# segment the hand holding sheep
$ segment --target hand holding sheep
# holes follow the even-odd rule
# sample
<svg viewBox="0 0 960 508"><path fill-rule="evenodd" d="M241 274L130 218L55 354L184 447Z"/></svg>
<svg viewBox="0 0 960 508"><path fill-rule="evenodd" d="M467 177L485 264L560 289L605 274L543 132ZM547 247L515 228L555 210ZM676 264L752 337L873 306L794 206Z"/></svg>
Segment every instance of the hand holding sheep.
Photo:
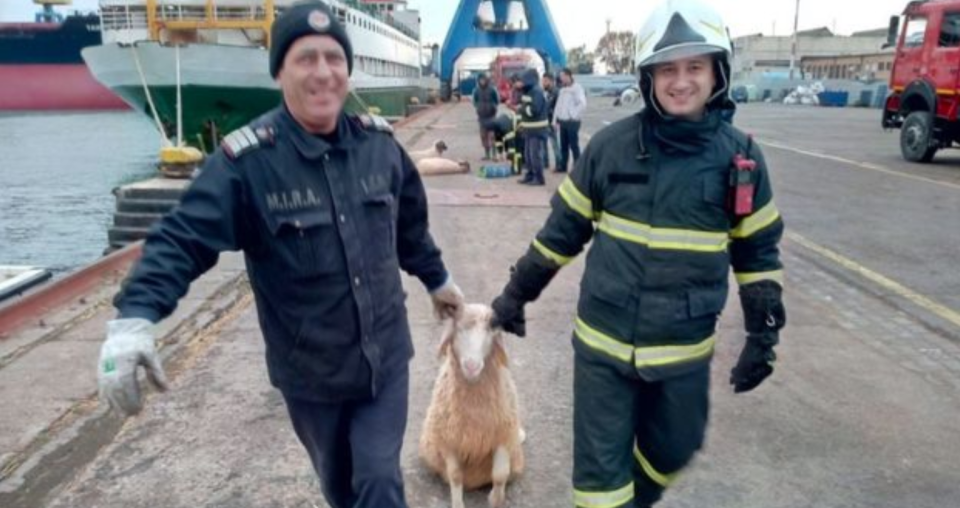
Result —
<svg viewBox="0 0 960 508"><path fill-rule="evenodd" d="M458 317L462 312L464 304L464 298L462 292L452 279L448 278L446 282L438 288L430 292L434 310L435 317L439 320L447 318L453 319Z"/></svg>

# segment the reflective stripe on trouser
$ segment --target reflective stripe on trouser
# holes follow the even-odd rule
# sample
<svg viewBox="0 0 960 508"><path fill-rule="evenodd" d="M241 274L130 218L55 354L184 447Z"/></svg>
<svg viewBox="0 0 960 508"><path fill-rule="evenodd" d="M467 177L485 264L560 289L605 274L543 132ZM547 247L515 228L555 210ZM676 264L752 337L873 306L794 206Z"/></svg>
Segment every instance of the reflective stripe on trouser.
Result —
<svg viewBox="0 0 960 508"><path fill-rule="evenodd" d="M702 445L706 428L708 406L709 368L705 366L689 374L652 383L625 375L613 365L595 361L578 353L575 358L574 387L574 494L576 506L586 508L617 508L649 505L657 501L666 487Z"/></svg>
<svg viewBox="0 0 960 508"><path fill-rule="evenodd" d="M709 364L684 376L672 378L656 383L643 383L636 395L636 405L641 416L636 423L636 442L632 452L636 504L643 506L652 504L659 500L664 490L671 485L681 471L690 461L703 444L708 420L710 371Z"/></svg>
<svg viewBox="0 0 960 508"><path fill-rule="evenodd" d="M639 375L648 379L657 379L668 373L688 371L690 367L708 362L712 356L716 341L715 334L693 344L636 347L600 331L581 318L577 317L574 333L575 341L596 354L633 368Z"/></svg>

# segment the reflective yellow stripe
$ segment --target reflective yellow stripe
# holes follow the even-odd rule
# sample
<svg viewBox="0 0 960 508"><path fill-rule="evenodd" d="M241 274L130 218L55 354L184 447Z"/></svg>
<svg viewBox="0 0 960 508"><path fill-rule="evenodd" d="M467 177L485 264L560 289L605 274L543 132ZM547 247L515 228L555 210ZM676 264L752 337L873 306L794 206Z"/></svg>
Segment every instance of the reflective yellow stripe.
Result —
<svg viewBox="0 0 960 508"><path fill-rule="evenodd" d="M657 367L701 359L712 354L716 341L716 336L711 336L696 344L688 345L666 346L634 347L624 341L619 340L595 329L578 317L575 326L575 335L583 343L590 348L626 363L632 362L636 368L642 368Z"/></svg>
<svg viewBox="0 0 960 508"><path fill-rule="evenodd" d="M532 102L532 98L533 97L524 95L525 96L521 96L521 102L525 103L529 103Z"/></svg>
<svg viewBox="0 0 960 508"><path fill-rule="evenodd" d="M568 256L564 256L550 249L541 243L539 240L535 239L533 242L533 247L545 257L553 261L559 265L563 266L571 262L574 258Z"/></svg>
<svg viewBox="0 0 960 508"><path fill-rule="evenodd" d="M782 286L784 286L784 277L783 270L775 270L775 271L744 273L735 273L736 279L739 285L744 285L765 280L770 280L778 283Z"/></svg>
<svg viewBox="0 0 960 508"><path fill-rule="evenodd" d="M576 507L581 508L617 508L632 501L634 497L634 483L632 481L623 487L612 491L598 491L589 492L574 489L574 502Z"/></svg>
<svg viewBox="0 0 960 508"><path fill-rule="evenodd" d="M572 209L588 220L592 221L594 217L592 201L580 192L569 176L561 183L558 189L559 194L565 203Z"/></svg>
<svg viewBox="0 0 960 508"><path fill-rule="evenodd" d="M545 120L544 121L532 122L521 122L521 126L526 129L532 129L534 128L549 127L549 122Z"/></svg>
<svg viewBox="0 0 960 508"><path fill-rule="evenodd" d="M637 368L651 367L655 367L696 360L708 356L713 352L716 340L716 336L712 336L697 344L689 345L642 347L636 349L634 363Z"/></svg>
<svg viewBox="0 0 960 508"><path fill-rule="evenodd" d="M679 250L702 252L724 252L729 244L729 236L725 233L710 232L665 228L657 228L638 222L632 221L615 216L605 212L601 215L598 228L613 237L647 246L652 249Z"/></svg>
<svg viewBox="0 0 960 508"><path fill-rule="evenodd" d="M661 486L665 488L674 482L679 473L667 474L661 473L654 468L644 456L635 443L634 450L634 455L645 474L652 480Z"/></svg>
<svg viewBox="0 0 960 508"><path fill-rule="evenodd" d="M576 336L587 346L627 363L631 362L633 356L634 348L630 345L626 344L600 332L587 325L579 316L576 320L575 331Z"/></svg>
<svg viewBox="0 0 960 508"><path fill-rule="evenodd" d="M730 236L733 238L747 238L770 225L780 218L780 214L773 201L751 215L744 218L736 228L732 230Z"/></svg>

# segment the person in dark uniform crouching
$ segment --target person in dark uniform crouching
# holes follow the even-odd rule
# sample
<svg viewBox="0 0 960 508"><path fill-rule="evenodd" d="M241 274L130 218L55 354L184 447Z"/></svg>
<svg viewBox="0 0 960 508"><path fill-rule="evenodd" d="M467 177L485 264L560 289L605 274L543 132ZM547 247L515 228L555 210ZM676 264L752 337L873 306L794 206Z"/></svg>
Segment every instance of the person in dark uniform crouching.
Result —
<svg viewBox="0 0 960 508"><path fill-rule="evenodd" d="M266 344L266 360L271 383L283 393L295 432L312 460L328 503L334 508L407 508L399 458L407 419L409 364L413 351L399 269L418 277L428 290L438 315L455 315L463 305L461 292L451 279L428 229L426 192L414 164L394 138L388 123L377 117L347 115L343 112L352 65L352 45L343 26L325 4L313 1L294 4L275 21L271 31L270 72L282 88L283 104L227 137L210 158L177 207L152 230L143 247L142 257L114 302L120 316L109 323L97 370L101 397L122 414L137 413L143 405L136 373L141 364L159 389L167 388L166 378L155 349L153 324L170 315L192 281L215 265L221 251L243 251Z"/></svg>

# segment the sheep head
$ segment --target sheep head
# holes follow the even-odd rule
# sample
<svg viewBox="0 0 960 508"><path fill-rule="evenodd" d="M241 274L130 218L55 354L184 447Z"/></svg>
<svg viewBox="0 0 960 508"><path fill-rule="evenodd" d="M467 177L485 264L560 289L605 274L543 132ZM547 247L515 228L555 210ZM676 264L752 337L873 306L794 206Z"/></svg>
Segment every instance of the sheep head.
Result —
<svg viewBox="0 0 960 508"><path fill-rule="evenodd" d="M440 350L441 356L450 355L467 383L474 383L479 380L488 364L496 366L507 366L507 358L500 330L492 330L491 323L493 312L489 306L481 304L467 304L458 318L446 320Z"/></svg>
<svg viewBox="0 0 960 508"><path fill-rule="evenodd" d="M447 145L443 140L440 140L436 142L434 146L438 155L438 156L442 156L443 153L448 150L448 146Z"/></svg>

